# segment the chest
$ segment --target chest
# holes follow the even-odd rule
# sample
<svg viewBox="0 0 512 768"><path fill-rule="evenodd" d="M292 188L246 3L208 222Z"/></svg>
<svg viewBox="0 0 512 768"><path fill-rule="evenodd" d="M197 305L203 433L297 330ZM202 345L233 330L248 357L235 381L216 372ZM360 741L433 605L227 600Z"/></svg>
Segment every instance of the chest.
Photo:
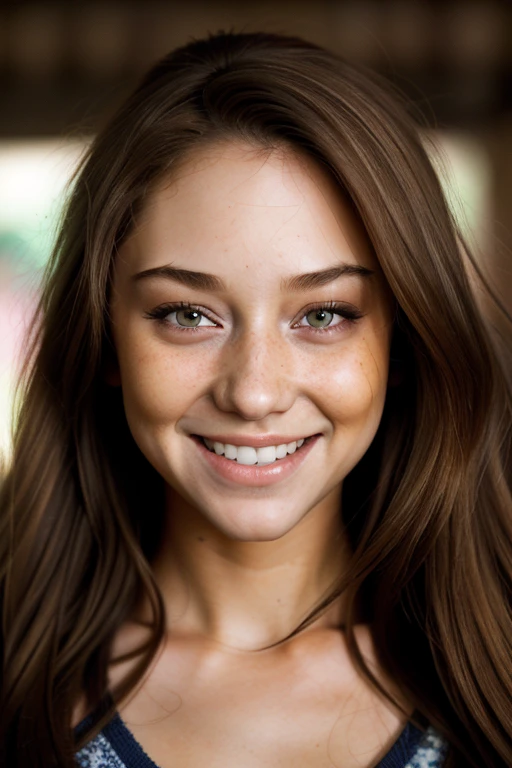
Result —
<svg viewBox="0 0 512 768"><path fill-rule="evenodd" d="M391 746L404 726L402 717L375 694L353 671L349 672L327 662L302 667L279 665L279 670L259 659L249 664L231 664L228 670L215 663L192 666L183 658L180 662L175 658L171 664L161 661L134 697L120 708L120 714L128 728L144 750L160 768L241 768L281 767L308 768L368 768L375 765Z"/></svg>

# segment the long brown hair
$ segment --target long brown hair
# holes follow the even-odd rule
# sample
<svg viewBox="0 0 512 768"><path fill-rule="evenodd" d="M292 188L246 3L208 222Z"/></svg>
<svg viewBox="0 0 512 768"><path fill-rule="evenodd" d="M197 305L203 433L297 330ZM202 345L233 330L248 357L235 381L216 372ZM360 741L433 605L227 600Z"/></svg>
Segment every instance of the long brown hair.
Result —
<svg viewBox="0 0 512 768"><path fill-rule="evenodd" d="M346 637L355 662L376 685L357 648L353 630L362 603L381 664L415 708L415 722L434 725L450 742L449 766L512 766L512 614L511 389L490 326L475 301L462 254L467 250L452 218L414 122L398 95L377 78L302 40L277 35L223 33L186 45L156 64L92 144L76 176L42 292L19 400L12 465L1 486L0 583L3 667L0 706L0 756L9 768L71 767L76 746L71 725L72 709L84 691L91 710L105 700L112 638L143 593L154 610L149 640L138 652L138 666L111 695L118 701L142 678L164 635L165 611L149 565L163 507L163 481L136 447L125 420L120 391L105 384L103 372L113 348L109 339L108 297L113 258L150 188L204 142L240 139L265 148L283 145L306 152L330 171L363 223L397 303L391 359L402 382L389 390L381 425L369 451L344 482L343 515L354 549L349 569L338 589L347 593ZM110 705L97 723L81 735L82 744L114 714ZM475 276L486 289L475 262Z"/></svg>

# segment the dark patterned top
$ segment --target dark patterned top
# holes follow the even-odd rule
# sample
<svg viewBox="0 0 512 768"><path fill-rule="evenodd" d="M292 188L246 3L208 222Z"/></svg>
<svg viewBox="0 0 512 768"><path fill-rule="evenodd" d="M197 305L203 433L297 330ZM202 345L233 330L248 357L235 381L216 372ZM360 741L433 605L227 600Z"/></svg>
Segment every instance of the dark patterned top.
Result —
<svg viewBox="0 0 512 768"><path fill-rule="evenodd" d="M82 768L159 768L156 764L150 759L117 713L100 733L76 753L76 764ZM423 733L409 722L395 743L376 768L439 768L443 765L448 745L431 726ZM76 728L78 732L87 726L87 719Z"/></svg>

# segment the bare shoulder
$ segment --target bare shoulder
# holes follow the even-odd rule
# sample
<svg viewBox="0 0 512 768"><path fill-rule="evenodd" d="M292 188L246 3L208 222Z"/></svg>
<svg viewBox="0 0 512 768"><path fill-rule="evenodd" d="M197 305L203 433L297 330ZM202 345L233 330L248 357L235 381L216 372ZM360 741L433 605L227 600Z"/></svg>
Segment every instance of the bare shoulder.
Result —
<svg viewBox="0 0 512 768"><path fill-rule="evenodd" d="M349 651L345 635L341 631L319 634L317 648L314 633L307 639L303 649L301 662L304 668L314 664L318 675L330 681L325 690L332 689L339 702L344 702L343 710L354 712L354 720L369 717L375 726L378 719L382 722L383 739L385 730L391 736L404 725L412 713L414 708L400 690L397 684L379 665L370 626L361 624L353 628L358 649L368 669L375 679L390 696L383 695L354 662Z"/></svg>
<svg viewBox="0 0 512 768"><path fill-rule="evenodd" d="M360 624L355 627L354 633L357 643L362 656L370 671L387 692L395 699L408 715L411 715L414 708L406 700L396 683L380 666L377 660L377 656L370 627L364 624Z"/></svg>
<svg viewBox="0 0 512 768"><path fill-rule="evenodd" d="M113 641L111 651L111 660L107 674L109 690L114 690L133 669L141 657L136 652L150 639L151 631L149 627L143 623L132 621L127 621L118 630ZM85 695L80 696L73 709L72 726L74 728L91 713ZM130 695L136 695L137 687ZM140 685L145 685L142 679Z"/></svg>

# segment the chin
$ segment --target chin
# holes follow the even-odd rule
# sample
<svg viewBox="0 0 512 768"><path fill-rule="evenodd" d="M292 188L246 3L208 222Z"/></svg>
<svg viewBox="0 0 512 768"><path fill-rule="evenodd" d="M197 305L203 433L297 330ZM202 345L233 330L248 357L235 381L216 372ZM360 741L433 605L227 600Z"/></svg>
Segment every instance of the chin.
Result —
<svg viewBox="0 0 512 768"><path fill-rule="evenodd" d="M293 519L286 515L283 510L264 511L252 510L246 508L242 514L239 510L227 516L225 512L221 515L212 515L211 509L207 517L210 523L228 538L235 541L254 542L268 542L277 540L283 537L299 523L301 519L295 512Z"/></svg>

